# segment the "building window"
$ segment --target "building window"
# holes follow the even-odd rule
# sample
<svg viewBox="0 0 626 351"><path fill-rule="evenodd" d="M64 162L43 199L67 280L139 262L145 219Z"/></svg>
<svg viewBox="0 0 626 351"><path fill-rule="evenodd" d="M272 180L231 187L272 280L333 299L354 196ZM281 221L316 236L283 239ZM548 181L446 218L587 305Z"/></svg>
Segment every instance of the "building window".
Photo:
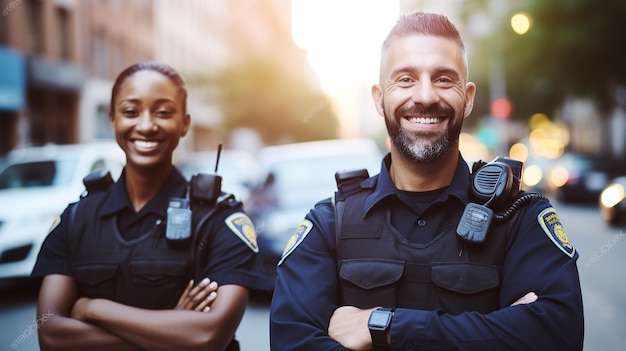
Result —
<svg viewBox="0 0 626 351"><path fill-rule="evenodd" d="M114 61L115 72L120 72L125 68L126 64L126 59L124 42L122 41L118 41L116 46L115 44Z"/></svg>
<svg viewBox="0 0 626 351"><path fill-rule="evenodd" d="M29 53L36 54L41 54L43 51L42 34L41 30L43 18L42 17L42 3L38 0L29 1L26 5L28 9L29 33Z"/></svg>
<svg viewBox="0 0 626 351"><path fill-rule="evenodd" d="M9 8L6 2L7 1L0 0L0 7L1 5L0 11L3 13L1 14L4 18L0 22L0 45L8 45L8 23L7 25L8 20L6 18L9 14ZM1 147L0 149L0 155L1 153Z"/></svg>
<svg viewBox="0 0 626 351"><path fill-rule="evenodd" d="M64 60L70 60L70 17L69 13L66 9L60 8L58 10L59 36L60 54L60 58Z"/></svg>
<svg viewBox="0 0 626 351"><path fill-rule="evenodd" d="M104 78L108 78L107 63L107 59L106 40L102 34L95 34L93 37L93 72L96 77Z"/></svg>
<svg viewBox="0 0 626 351"><path fill-rule="evenodd" d="M109 109L108 105L99 104L96 109L96 123L95 137L98 138L107 138L105 139L115 138L114 132L109 123Z"/></svg>

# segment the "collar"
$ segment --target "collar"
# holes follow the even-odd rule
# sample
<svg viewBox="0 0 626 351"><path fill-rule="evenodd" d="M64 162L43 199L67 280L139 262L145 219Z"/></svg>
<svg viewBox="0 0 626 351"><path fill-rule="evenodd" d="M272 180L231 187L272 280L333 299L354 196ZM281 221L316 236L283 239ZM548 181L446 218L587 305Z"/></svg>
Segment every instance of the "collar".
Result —
<svg viewBox="0 0 626 351"><path fill-rule="evenodd" d="M373 207L387 198L397 196L397 189L390 176L389 169L391 162L391 153L387 153L381 163L381 169L379 174L364 181L361 186L368 188L374 188L373 192L366 198L364 209L363 218L371 211ZM453 178L449 185L434 202L446 201L453 196L458 199L463 203L469 202L468 192L470 181L470 175L469 166L459 153L459 158Z"/></svg>
<svg viewBox="0 0 626 351"><path fill-rule="evenodd" d="M154 213L165 218L167 214L167 205L163 206L163 200L168 205L170 197L184 197L188 183L178 169L174 167L170 172L165 182L154 197L142 208L142 212L147 211ZM99 213L101 217L107 216L127 209L134 210L126 190L125 167L116 183L112 184L110 195L106 199Z"/></svg>

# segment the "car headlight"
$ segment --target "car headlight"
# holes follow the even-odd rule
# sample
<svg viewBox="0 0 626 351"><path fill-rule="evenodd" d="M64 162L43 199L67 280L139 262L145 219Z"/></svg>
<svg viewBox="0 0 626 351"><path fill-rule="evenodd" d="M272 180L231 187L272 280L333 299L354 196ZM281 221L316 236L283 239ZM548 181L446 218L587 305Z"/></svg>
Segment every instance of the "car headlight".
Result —
<svg viewBox="0 0 626 351"><path fill-rule="evenodd" d="M608 208L613 207L623 200L625 196L625 192L624 187L618 184L612 184L603 190L600 196L600 201L602 205Z"/></svg>

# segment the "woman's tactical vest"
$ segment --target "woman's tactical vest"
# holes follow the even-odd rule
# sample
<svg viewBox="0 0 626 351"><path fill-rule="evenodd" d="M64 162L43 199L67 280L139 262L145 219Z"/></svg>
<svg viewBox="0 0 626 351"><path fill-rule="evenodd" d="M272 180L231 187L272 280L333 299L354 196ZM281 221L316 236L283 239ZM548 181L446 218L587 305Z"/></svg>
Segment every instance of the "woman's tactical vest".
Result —
<svg viewBox="0 0 626 351"><path fill-rule="evenodd" d="M154 229L134 240L128 241L123 238L117 227L117 216L110 216L100 221L98 214L109 192L104 192L91 195L78 202L70 233L71 257L71 269L78 286L80 295L92 298L105 298L124 304L141 308L158 309L173 308L190 278L189 266L190 248L180 249L173 249L166 243L163 226L155 223Z"/></svg>
<svg viewBox="0 0 626 351"><path fill-rule="evenodd" d="M72 273L78 285L79 295L94 298L106 298L126 305L150 309L166 309L175 307L182 292L197 270L195 266L196 262L205 262L206 254L204 238L196 238L193 244L172 246L166 237L165 223L156 223L153 229L134 240L125 240L117 228L117 216L110 216L101 220L98 214L110 192L108 189L99 189L94 193L84 197L74 207L70 216L71 222L69 233L69 240L71 247L70 261ZM194 224L191 231L197 232L215 210L224 205L231 206L232 196L223 196L211 206L196 206L193 212Z"/></svg>

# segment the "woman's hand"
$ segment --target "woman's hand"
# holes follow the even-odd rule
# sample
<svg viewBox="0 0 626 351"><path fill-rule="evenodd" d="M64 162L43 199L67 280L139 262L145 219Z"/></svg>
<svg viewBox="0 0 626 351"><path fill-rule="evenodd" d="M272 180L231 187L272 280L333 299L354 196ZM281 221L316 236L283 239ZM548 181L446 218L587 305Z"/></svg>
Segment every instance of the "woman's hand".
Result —
<svg viewBox="0 0 626 351"><path fill-rule="evenodd" d="M71 318L84 322L88 322L87 317L87 312L88 304L90 303L91 299L84 297L82 297L77 299L77 300L74 304L71 313Z"/></svg>
<svg viewBox="0 0 626 351"><path fill-rule="evenodd" d="M208 278L204 278L197 286L193 287L194 280L191 280L182 294L175 309L182 309L199 311L204 312L208 312L212 303L213 303L217 296L218 282L212 281Z"/></svg>
<svg viewBox="0 0 626 351"><path fill-rule="evenodd" d="M528 293L516 301L512 304L510 305L513 306L523 304L528 304L534 302L538 299L538 297L534 292L530 292Z"/></svg>

